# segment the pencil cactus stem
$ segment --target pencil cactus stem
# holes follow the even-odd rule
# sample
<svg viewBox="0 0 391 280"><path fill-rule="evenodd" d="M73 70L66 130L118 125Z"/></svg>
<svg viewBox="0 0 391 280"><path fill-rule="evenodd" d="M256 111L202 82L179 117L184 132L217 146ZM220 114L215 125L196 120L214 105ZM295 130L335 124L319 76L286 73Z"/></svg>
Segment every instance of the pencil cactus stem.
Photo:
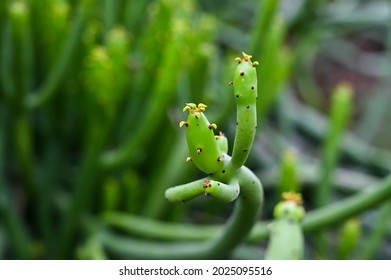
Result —
<svg viewBox="0 0 391 280"><path fill-rule="evenodd" d="M190 156L185 161L192 160L199 169L209 175L209 177L183 185L171 188L166 191L167 199L174 202L184 202L199 195L204 194L220 201L229 202L239 198L239 202L235 206L235 211L227 223L224 230L213 239L202 245L196 255L200 258L220 258L227 255L239 244L244 240L258 218L263 202L263 192L261 182L250 170L243 165L247 158L255 136L256 126L256 113L257 79L255 67L259 63L251 62L252 55L243 54L243 58L236 59L239 63L236 69L233 83L237 106L237 128L235 138L234 149L232 159L228 154L228 141L224 134L214 135L213 129L217 129L217 125L209 122L204 113L207 106L202 103L187 103L183 110L188 112L187 122L181 122L180 126L186 125L186 134Z"/></svg>
<svg viewBox="0 0 391 280"><path fill-rule="evenodd" d="M188 114L188 120L182 125L186 125L186 133L190 155L195 165L202 171L208 174L211 174L219 170L223 167L222 161L215 160L223 156L218 143L213 132L213 128L217 128L217 124L210 124L207 118L204 114L205 109L207 106L201 102L197 107L194 103L186 103Z"/></svg>
<svg viewBox="0 0 391 280"><path fill-rule="evenodd" d="M302 259L304 251L304 238L300 222L303 220L304 214L304 208L301 206L302 202L301 195L293 192L283 193L283 201L277 204L274 210L275 221L271 225L271 235L266 254L266 259L278 259L282 260L287 259Z"/></svg>
<svg viewBox="0 0 391 280"><path fill-rule="evenodd" d="M225 184L217 181L212 180L208 180L207 182L206 188L204 183L204 188L205 194L209 195L215 199L219 201L228 203L233 201L238 198L238 197L240 193L240 188L238 184L238 183L229 184Z"/></svg>
<svg viewBox="0 0 391 280"><path fill-rule="evenodd" d="M234 145L232 157L232 166L235 168L239 168L245 163L250 151L255 137L257 125L256 107L257 91L257 76L255 68L251 59L252 56L243 53L243 58L238 62L240 62L235 71L234 76L234 94L237 107L237 125Z"/></svg>
<svg viewBox="0 0 391 280"><path fill-rule="evenodd" d="M216 139L221 151L223 152L221 153L228 153L228 140L222 132L220 132L220 134L215 136L215 140Z"/></svg>
<svg viewBox="0 0 391 280"><path fill-rule="evenodd" d="M203 185L206 179L199 179L201 180L193 181L193 182L177 186L167 189L165 193L165 197L170 201L173 202L182 203L190 200L204 193L204 189Z"/></svg>
<svg viewBox="0 0 391 280"><path fill-rule="evenodd" d="M237 182L230 184L225 184L208 178L204 178L190 183L173 187L167 190L165 194L167 199L172 202L184 203L200 195L204 194L210 196L219 201L225 202L229 203L236 199L240 194L240 190L239 186Z"/></svg>

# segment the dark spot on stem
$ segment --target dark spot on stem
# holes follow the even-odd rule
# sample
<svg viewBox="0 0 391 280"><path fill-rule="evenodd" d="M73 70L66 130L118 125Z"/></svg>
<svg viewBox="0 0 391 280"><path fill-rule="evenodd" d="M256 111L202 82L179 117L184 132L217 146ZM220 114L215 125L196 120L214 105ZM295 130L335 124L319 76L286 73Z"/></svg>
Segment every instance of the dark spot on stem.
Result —
<svg viewBox="0 0 391 280"><path fill-rule="evenodd" d="M220 183L217 183L218 186L220 186Z"/></svg>
<svg viewBox="0 0 391 280"><path fill-rule="evenodd" d="M245 75L245 72L244 71L240 71L240 75L243 76Z"/></svg>
<svg viewBox="0 0 391 280"><path fill-rule="evenodd" d="M236 124L237 125L239 125L237 121Z"/></svg>
<svg viewBox="0 0 391 280"><path fill-rule="evenodd" d="M242 151L246 153L246 152L249 150L245 149Z"/></svg>
<svg viewBox="0 0 391 280"><path fill-rule="evenodd" d="M183 205L186 201L185 200L181 200L181 202Z"/></svg>
<svg viewBox="0 0 391 280"><path fill-rule="evenodd" d="M225 170L222 170L222 173L225 173Z"/></svg>
<svg viewBox="0 0 391 280"><path fill-rule="evenodd" d="M236 95L236 98L239 98L239 95Z"/></svg>
<svg viewBox="0 0 391 280"><path fill-rule="evenodd" d="M251 108L249 107L251 106L246 106L247 109Z"/></svg>
<svg viewBox="0 0 391 280"><path fill-rule="evenodd" d="M252 85L251 90L254 90L254 86L253 87Z"/></svg>
<svg viewBox="0 0 391 280"><path fill-rule="evenodd" d="M252 181L253 184L255 184L255 181Z"/></svg>

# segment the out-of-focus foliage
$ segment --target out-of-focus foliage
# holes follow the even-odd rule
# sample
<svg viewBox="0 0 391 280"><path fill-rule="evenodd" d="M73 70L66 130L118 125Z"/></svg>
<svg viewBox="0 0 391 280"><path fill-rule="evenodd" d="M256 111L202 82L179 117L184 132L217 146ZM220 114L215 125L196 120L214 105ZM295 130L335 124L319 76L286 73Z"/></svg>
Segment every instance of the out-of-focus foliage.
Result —
<svg viewBox="0 0 391 280"><path fill-rule="evenodd" d="M200 178L198 170L185 162L188 153L185 136L178 126L185 102L206 103L209 109L208 116L229 139L234 139L235 117L230 82L233 78L234 58L244 51L258 61L258 133L248 163L264 185L266 198L262 218L255 226L248 239L255 251L244 245L227 258L263 258L268 235L267 226L282 192L293 190L302 192L307 215L301 223L305 241L304 258L391 258L389 234L391 188L390 177L386 177L391 171L391 113L388 109L391 99L391 1L289 0L208 1L204 0L1 0L0 5L0 258L12 259L101 258L145 257L144 250L162 250L162 240L176 242L203 240L216 234L230 212L230 206L211 202L207 197L182 205L173 205L166 201L164 193L167 188ZM342 88L350 92L343 105L334 102ZM353 242L345 238L352 227L358 231Z"/></svg>

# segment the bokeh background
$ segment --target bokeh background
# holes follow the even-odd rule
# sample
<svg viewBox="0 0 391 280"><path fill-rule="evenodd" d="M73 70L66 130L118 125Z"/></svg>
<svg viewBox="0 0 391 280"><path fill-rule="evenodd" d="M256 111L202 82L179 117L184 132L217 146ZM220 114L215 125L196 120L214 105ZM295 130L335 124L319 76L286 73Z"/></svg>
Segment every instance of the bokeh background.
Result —
<svg viewBox="0 0 391 280"><path fill-rule="evenodd" d="M308 217L318 209L344 203L364 191L386 190L373 199L356 207L354 202L347 208L334 208L321 218L319 224L304 225L307 259L390 259L391 184L388 175L391 171L391 1L379 0L250 0L242 1L226 0L0 0L0 259L93 259L138 257L128 254L126 244L118 246L118 239L150 244L207 238L214 225L223 225L233 207L204 197L182 205L171 205L163 196L167 188L201 178L202 174L185 161L188 154L184 132L177 124L186 117L181 108L188 102L208 104L207 115L232 142L235 128L235 103L229 82L233 79L234 58L246 52L258 61L258 134L247 165L256 173L264 185L266 198L261 220L269 221L282 191L293 189L302 193ZM262 234L239 248L231 258L261 258L267 245L267 234ZM345 102L337 103L340 90L348 93ZM192 224L191 232L180 232Z"/></svg>

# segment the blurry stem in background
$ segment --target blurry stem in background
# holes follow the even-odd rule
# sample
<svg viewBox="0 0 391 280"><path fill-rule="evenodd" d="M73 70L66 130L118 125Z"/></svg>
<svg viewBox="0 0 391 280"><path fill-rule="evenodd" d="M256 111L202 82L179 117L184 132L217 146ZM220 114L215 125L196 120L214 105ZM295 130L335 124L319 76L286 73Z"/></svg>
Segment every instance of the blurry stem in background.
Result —
<svg viewBox="0 0 391 280"><path fill-rule="evenodd" d="M371 185L378 183L380 179L371 175L363 173L362 172L339 167L340 168L335 169L333 173L332 184L337 190L345 194L352 194L367 188ZM317 161L311 161L307 162L303 162L296 165L296 174L299 184L304 187L308 187L313 189L316 188L320 180L321 166ZM256 174L261 178L266 190L272 189L276 187L280 176L280 167L276 165L276 166L264 169Z"/></svg>
<svg viewBox="0 0 391 280"><path fill-rule="evenodd" d="M288 49L284 47L284 39L286 32L286 25L282 18L278 17L275 17L265 37L265 41L260 52L260 69L266 69L269 71L258 71L258 88L259 92L257 104L258 108L257 114L258 118L258 127L260 127L264 121L267 115L270 111L280 92L290 73L291 67L291 55Z"/></svg>
<svg viewBox="0 0 391 280"><path fill-rule="evenodd" d="M64 158L62 153L60 140L48 137L48 141L43 160L44 170L44 174L38 184L39 199L38 212L39 221L42 232L42 236L45 247L45 256L47 259L51 259L55 258L56 238L54 235L53 215L53 203L52 199L54 196L54 187L58 184L59 176L63 162L59 161L60 158Z"/></svg>
<svg viewBox="0 0 391 280"><path fill-rule="evenodd" d="M231 216L221 231L218 232L208 240L200 243L184 244L154 244L150 242L143 242L139 241L135 242L128 238L122 238L107 231L97 233L100 240L111 254L127 258L132 258L136 257L150 259L220 259L229 255L244 239L258 217L263 200L263 194L262 187L257 177L248 169L243 166L237 171L237 182L240 186L240 192L239 201L236 202L234 210ZM194 184L200 184L199 189L197 186L197 193L200 189L203 194L202 179L185 185L192 189ZM176 188L171 188L172 192L176 192Z"/></svg>
<svg viewBox="0 0 391 280"><path fill-rule="evenodd" d="M15 128L14 140L17 159L22 180L22 184L24 188L25 193L30 203L35 204L37 197L37 191L35 183L34 173L34 160L32 142L32 138L28 114L27 116L27 112L20 112L15 121Z"/></svg>
<svg viewBox="0 0 391 280"><path fill-rule="evenodd" d="M309 211L306 215L302 223L303 229L305 233L312 233L333 226L350 218L358 215L391 199L391 174L379 183L368 188L349 197L320 208ZM210 225L202 226L168 223L126 214L113 212L115 213L107 213L103 216L103 220L106 225L123 230L131 234L142 236L148 238L152 238L177 241L182 240L202 240L207 239L215 235L222 230L223 226L219 225ZM263 221L255 224L248 238L249 241L253 243L258 242L267 238L269 234L268 225L271 221Z"/></svg>
<svg viewBox="0 0 391 280"><path fill-rule="evenodd" d="M320 43L319 34L315 32L309 32L306 36L299 41L296 47L294 62L295 66L294 65L295 76L299 94L306 104L319 109L324 103L324 97L320 91L320 89L317 85L314 75L314 63L316 55L317 55L318 47Z"/></svg>
<svg viewBox="0 0 391 280"><path fill-rule="evenodd" d="M388 222L391 218L391 202L387 202L381 206L379 211L378 216L368 238L366 240L363 246L360 254L358 257L358 259L368 260L376 258L376 253L380 248L386 238L388 232L389 226Z"/></svg>
<svg viewBox="0 0 391 280"><path fill-rule="evenodd" d="M377 219L374 226L361 251L361 253L357 258L366 260L375 258L377 252L383 243L388 232L388 228L389 224L387 223L391 218L391 202L388 202L383 205L380 208ZM385 88L382 92L377 93L374 100L370 102L370 106L366 112L366 117L362 123L358 132L362 132L362 136L369 141L375 135L374 131L375 125L381 116L383 112L387 111L386 108L388 108L389 92L389 88ZM391 23L388 21L387 44L387 58L390 64L391 60ZM389 84L389 80L385 78L383 82L385 85ZM368 129L371 133L367 137L365 133ZM387 2L391 3L391 1ZM387 74L391 75L391 73Z"/></svg>
<svg viewBox="0 0 391 280"><path fill-rule="evenodd" d="M384 174L388 174L391 170L391 153L387 150L374 147L359 139L353 133L346 132L342 140L342 152L357 162L369 166L374 167L381 171ZM285 106L286 110L285 112L292 121L297 126L302 130L319 140L324 139L325 137L328 122L321 114L307 106L304 105L295 100L291 95L286 94L285 102L288 102L289 106Z"/></svg>
<svg viewBox="0 0 391 280"><path fill-rule="evenodd" d="M6 183L5 172L5 164L4 159L8 157L6 156L7 146L7 139L9 128L6 121L8 119L6 106L2 105L0 108L0 220L6 230L8 239L17 259L32 259L30 248L29 239L27 235L27 230L24 226L23 222L19 215L17 210L12 202L14 201Z"/></svg>
<svg viewBox="0 0 391 280"><path fill-rule="evenodd" d="M59 258L64 259L70 258L70 252L76 234L79 230L79 224L83 214L89 211L93 197L93 187L100 173L99 158L104 147L107 131L107 123L103 125L96 120L90 120L86 137L84 144L84 150L81 162L80 170L77 178L72 200L70 207L65 215L64 221L60 235L60 240L58 256Z"/></svg>
<svg viewBox="0 0 391 280"><path fill-rule="evenodd" d="M162 162L162 168L156 168L157 174L155 173L154 179L149 186L149 193L146 199L144 206L144 215L151 218L160 218L163 213L164 215L164 208L169 207L168 202L164 196L164 194L167 188L177 182L182 175L188 169L185 162L186 155L188 154L188 150L187 143L185 135L177 136L175 142L172 146L172 151L171 155L166 158L166 162Z"/></svg>
<svg viewBox="0 0 391 280"><path fill-rule="evenodd" d="M53 66L44 82L37 91L26 96L25 105L29 108L36 108L43 105L48 100L54 96L58 91L58 87L60 84L72 59L72 57L78 45L83 29L84 24L86 20L92 5L96 0L83 0L79 5L76 15L72 22L72 27L68 39L65 43L63 50L59 53L58 58Z"/></svg>
<svg viewBox="0 0 391 280"><path fill-rule="evenodd" d="M360 220L355 218L352 218L343 223L339 235L339 243L337 249L337 259L342 260L346 260L351 259L351 256L358 244L362 233L362 226Z"/></svg>
<svg viewBox="0 0 391 280"><path fill-rule="evenodd" d="M11 29L9 25L5 23L2 27L0 31L1 31L2 43L1 53L0 66L0 80L2 88L2 92L7 99L11 99L15 97L15 83L14 79L13 70L14 66L12 62L13 53L14 53L11 35Z"/></svg>
<svg viewBox="0 0 391 280"><path fill-rule="evenodd" d="M263 48L263 47L266 42L266 37L270 28L272 28L271 25L272 22L276 16L276 12L279 6L280 0L265 0L261 1L258 1L258 7L257 14L255 20L253 24L253 28L251 34L249 48L251 53L258 54L259 50Z"/></svg>
<svg viewBox="0 0 391 280"><path fill-rule="evenodd" d="M145 10L150 1L146 0L128 0L127 2L126 0L125 15L125 25L128 30L132 33L135 34L139 33L139 29L137 28L145 14Z"/></svg>
<svg viewBox="0 0 391 280"><path fill-rule="evenodd" d="M128 170L130 171L127 171L123 174L122 179L124 190L124 197L125 195L124 201L123 199L125 205L124 208L125 212L132 213L136 213L140 212L141 205L143 205L143 201L141 195L141 186L140 179L138 173L133 170Z"/></svg>
<svg viewBox="0 0 391 280"><path fill-rule="evenodd" d="M327 133L325 141L323 145L322 158L322 171L320 181L315 193L314 199L315 207L321 207L326 205L331 201L332 187L331 183L334 170L337 165L340 152L340 141L349 121L351 112L352 102L352 94L353 94L351 86L347 84L341 84L336 87L332 94L332 97L329 127ZM317 237L317 253L320 254L320 257L327 258L326 253L327 245L324 233L321 231Z"/></svg>
<svg viewBox="0 0 391 280"><path fill-rule="evenodd" d="M350 85L344 84L339 84L332 94L332 99L330 116L330 120L325 140L323 145L322 156L322 172L320 181L315 196L315 204L317 207L325 205L330 202L331 188L331 181L333 174L333 172L337 164L340 152L340 141L349 121L351 112L352 102L352 89Z"/></svg>
<svg viewBox="0 0 391 280"><path fill-rule="evenodd" d="M297 173L297 157L296 153L292 150L287 150L282 156L281 164L280 168L279 185L279 196L277 199L279 202L282 198L282 194L286 192L300 192L299 187Z"/></svg>
<svg viewBox="0 0 391 280"><path fill-rule="evenodd" d="M20 105L21 101L27 94L31 88L32 84L33 54L32 37L30 23L30 10L28 4L24 1L15 1L10 4L9 11L9 16L11 27L13 54L13 73L16 78L14 86L18 105Z"/></svg>
<svg viewBox="0 0 391 280"><path fill-rule="evenodd" d="M121 0L104 0L102 12L103 12L103 34L105 34L115 26L118 18L118 14L120 10L122 2Z"/></svg>
<svg viewBox="0 0 391 280"><path fill-rule="evenodd" d="M14 93L16 98L14 106L15 112L15 116L14 140L16 151L16 155L22 179L22 183L29 202L34 205L37 196L37 192L34 175L34 156L32 140L33 141L28 112L23 107L21 102L31 88L32 66L33 57L32 56L32 40L30 26L30 12L29 7L25 1L13 1L9 7L9 14L13 52L12 55L12 70L15 78L13 87L15 91Z"/></svg>
<svg viewBox="0 0 391 280"><path fill-rule="evenodd" d="M177 75L181 69L180 60L180 54L179 50L182 43L181 35L178 37L174 38L167 47L162 58L162 63L160 68L158 77L152 91L153 95L144 112L142 112L142 116L138 116L139 119L142 118L142 124L140 123L136 124L136 129L129 132L129 133L123 142L116 150L105 153L101 158L101 164L104 169L110 169L124 165L134 160L137 153L144 144L151 136L162 121L160 116L164 115L164 111L171 100L175 91L173 89L176 82Z"/></svg>
<svg viewBox="0 0 391 280"><path fill-rule="evenodd" d="M299 12L290 24L289 30L289 34L300 33L305 33L306 28L310 28L313 26L307 23L309 23L315 22L314 21L318 16L317 14L321 7L329 1L327 0L305 0L303 4L302 3L301 8Z"/></svg>

